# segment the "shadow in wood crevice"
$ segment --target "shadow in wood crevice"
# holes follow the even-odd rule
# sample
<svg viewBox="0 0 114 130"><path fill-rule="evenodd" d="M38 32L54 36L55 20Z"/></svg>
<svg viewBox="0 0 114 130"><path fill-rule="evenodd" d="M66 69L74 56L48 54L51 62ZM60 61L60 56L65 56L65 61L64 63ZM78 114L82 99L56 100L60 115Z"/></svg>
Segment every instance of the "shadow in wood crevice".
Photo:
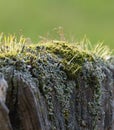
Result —
<svg viewBox="0 0 114 130"><path fill-rule="evenodd" d="M9 115L12 127L13 127L13 130L41 130L41 128L38 115L36 104L33 92L32 91L31 87L24 79L20 74L14 74L11 80L10 86L10 91L8 92L7 99L7 105L9 109Z"/></svg>

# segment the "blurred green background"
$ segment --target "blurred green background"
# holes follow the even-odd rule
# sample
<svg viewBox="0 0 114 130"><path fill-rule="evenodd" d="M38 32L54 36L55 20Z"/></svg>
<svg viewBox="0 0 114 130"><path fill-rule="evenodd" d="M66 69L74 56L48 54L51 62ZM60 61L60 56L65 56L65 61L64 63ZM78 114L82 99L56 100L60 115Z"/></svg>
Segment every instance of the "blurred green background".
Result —
<svg viewBox="0 0 114 130"><path fill-rule="evenodd" d="M114 30L114 0L62 0L0 0L0 32L3 32L7 34L10 33L17 33L17 34L21 32L24 36L30 37L35 43L39 40L39 36L46 36L48 32L53 38L55 34L54 29L56 27L62 26L64 29L65 34L68 39L80 40L86 33L86 36L90 39L92 43L95 43L99 41L104 41L104 43L108 45L112 48L114 48L114 36L113 38Z"/></svg>

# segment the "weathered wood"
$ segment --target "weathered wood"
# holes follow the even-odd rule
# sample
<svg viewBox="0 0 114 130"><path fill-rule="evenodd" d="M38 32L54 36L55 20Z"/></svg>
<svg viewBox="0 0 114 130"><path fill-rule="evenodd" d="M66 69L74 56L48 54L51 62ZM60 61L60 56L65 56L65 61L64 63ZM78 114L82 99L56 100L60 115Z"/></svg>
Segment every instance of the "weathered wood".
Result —
<svg viewBox="0 0 114 130"><path fill-rule="evenodd" d="M18 112L20 113L19 117L20 116L23 130L41 130L41 125L40 127L41 122L39 122L40 119L38 115L36 101L33 91L30 89L32 89L31 86L24 81L23 78L20 77L19 80L17 77L18 91Z"/></svg>
<svg viewBox="0 0 114 130"><path fill-rule="evenodd" d="M0 99L0 130L13 130L10 123L9 117L8 113L9 115L9 110L8 109L4 103L4 101L3 103Z"/></svg>
<svg viewBox="0 0 114 130"><path fill-rule="evenodd" d="M6 103L7 107L1 101L0 106L0 130L113 130L114 128L114 89L114 71L113 67L111 68L110 64L100 63L98 62L94 63L90 62L86 62L82 67L82 71L78 74L77 74L75 78L69 78L68 72L65 71L62 64L60 64L60 57L53 57L50 53L46 53L40 56L40 60L36 61L38 66L29 67L24 63L13 65L7 65L1 68L0 71L4 74L5 80L6 78L8 84L7 99ZM45 63L45 57L47 61ZM9 114L7 108L8 106Z"/></svg>

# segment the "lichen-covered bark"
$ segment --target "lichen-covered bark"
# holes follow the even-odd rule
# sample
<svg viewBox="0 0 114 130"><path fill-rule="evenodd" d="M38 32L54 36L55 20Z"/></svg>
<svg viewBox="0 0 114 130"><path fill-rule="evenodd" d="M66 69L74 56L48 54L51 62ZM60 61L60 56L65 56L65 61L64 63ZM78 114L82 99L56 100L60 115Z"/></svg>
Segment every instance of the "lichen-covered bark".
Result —
<svg viewBox="0 0 114 130"><path fill-rule="evenodd" d="M114 70L110 63L106 62L99 58L94 61L87 60L82 63L81 70L77 73L72 74L67 67L65 63L61 62L63 57L60 57L60 55L55 55L51 53L47 52L43 52L37 55L41 58L35 60L30 58L29 64L24 63L14 59L11 60L11 64L9 66L9 62L1 67L0 72L4 73L5 79L7 80L9 88L8 87L6 104L9 111L9 115L6 111L5 117L6 115L7 119L1 125L9 124L10 128L9 130L113 130L114 126L114 112L113 108L114 96L113 88L114 84ZM0 119L1 121L4 116L1 116ZM0 62L3 62L3 59L1 59ZM8 130L6 129L0 129L1 130ZM2 111L0 109L0 114Z"/></svg>

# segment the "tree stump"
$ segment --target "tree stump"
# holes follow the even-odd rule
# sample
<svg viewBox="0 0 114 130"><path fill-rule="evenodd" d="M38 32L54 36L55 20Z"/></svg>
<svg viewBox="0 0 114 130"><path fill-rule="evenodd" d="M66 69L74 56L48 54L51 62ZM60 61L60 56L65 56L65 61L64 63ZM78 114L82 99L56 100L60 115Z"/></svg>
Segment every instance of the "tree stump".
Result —
<svg viewBox="0 0 114 130"><path fill-rule="evenodd" d="M38 46L34 49L28 48L25 51L23 59L18 59L14 57L6 58L8 57L2 58L0 60L1 67L0 70L4 75L9 87L7 93L6 106L0 101L0 130L113 130L114 128L114 94L113 90L114 84L114 66L108 61L104 61L102 58L98 57L94 60L90 60L91 57L87 55L83 59L83 63L81 63L81 68L78 72L78 68L75 72L73 64L74 65L80 64L81 60L79 56L83 56L81 55L75 56L75 51L66 44L62 44L58 45L54 45L53 49L50 53L50 47ZM71 62L66 63L65 55L62 51L63 47L65 51L67 47L68 57L73 52L74 57ZM61 53L57 50L57 46L61 46L60 49ZM32 55L28 56L28 51ZM35 55L35 57L32 56Z"/></svg>

